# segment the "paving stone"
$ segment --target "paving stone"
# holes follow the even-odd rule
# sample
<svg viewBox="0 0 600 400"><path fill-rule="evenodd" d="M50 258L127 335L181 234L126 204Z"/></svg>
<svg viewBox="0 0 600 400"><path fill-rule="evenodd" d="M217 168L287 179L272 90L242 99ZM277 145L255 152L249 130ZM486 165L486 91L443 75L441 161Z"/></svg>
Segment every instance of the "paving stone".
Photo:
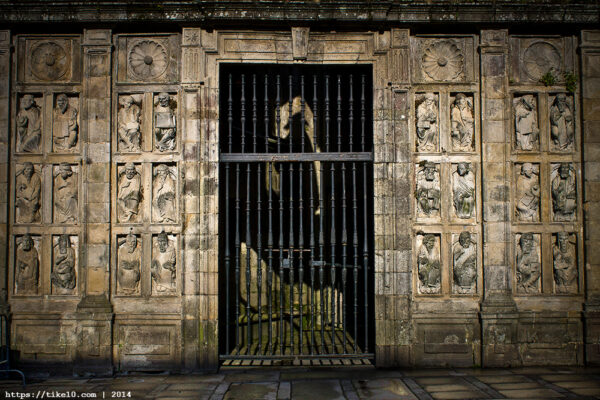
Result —
<svg viewBox="0 0 600 400"><path fill-rule="evenodd" d="M463 400L470 399L483 399L490 398L478 391L447 391L443 392L432 393L432 397L435 399L465 399Z"/></svg>
<svg viewBox="0 0 600 400"><path fill-rule="evenodd" d="M291 398L291 383L289 382L280 382L277 395L277 399L280 400L286 400Z"/></svg>
<svg viewBox="0 0 600 400"><path fill-rule="evenodd" d="M280 377L280 371L263 371L253 370L250 372L240 372L226 373L224 380L226 382L257 382L278 381Z"/></svg>
<svg viewBox="0 0 600 400"><path fill-rule="evenodd" d="M277 395L278 383L268 382L270 383L249 383L231 384L227 392L224 397L224 399L231 400L243 400L254 399L277 400Z"/></svg>
<svg viewBox="0 0 600 400"><path fill-rule="evenodd" d="M354 388L355 388L358 395L361 399L416 399L416 398L402 381L401 379L375 379L373 380L357 380L353 381Z"/></svg>
<svg viewBox="0 0 600 400"><path fill-rule="evenodd" d="M214 390L216 387L218 382L214 382L216 383L180 383L172 384L167 388L170 390L204 390L209 389Z"/></svg>
<svg viewBox="0 0 600 400"><path fill-rule="evenodd" d="M579 381L557 382L553 382L554 385L569 389L578 388L600 388L600 382L588 380L584 381Z"/></svg>
<svg viewBox="0 0 600 400"><path fill-rule="evenodd" d="M573 381L579 381L589 379L584 375L579 375L572 373L574 374L569 374L547 375L542 375L539 377L549 382L562 381L560 382Z"/></svg>
<svg viewBox="0 0 600 400"><path fill-rule="evenodd" d="M570 390L573 392L579 395L588 396L596 396L600 397L600 388L576 388Z"/></svg>
<svg viewBox="0 0 600 400"><path fill-rule="evenodd" d="M315 399L324 400L344 400L343 392L338 380L314 380L312 381L296 381L292 383L291 397L295 400L317 400Z"/></svg>
<svg viewBox="0 0 600 400"><path fill-rule="evenodd" d="M451 384L457 382L459 378L453 377L440 377L436 378L419 378L415 379L418 383L422 385L435 384Z"/></svg>
<svg viewBox="0 0 600 400"><path fill-rule="evenodd" d="M446 391L456 391L469 390L472 388L467 385L463 384L440 384L438 385L424 385L423 388L428 392L432 393Z"/></svg>
<svg viewBox="0 0 600 400"><path fill-rule="evenodd" d="M559 397L563 397L563 395L557 392L550 389L543 389L526 389L504 390L500 390L500 393L505 396L511 398L515 398L532 399L534 398L539 399Z"/></svg>
<svg viewBox="0 0 600 400"><path fill-rule="evenodd" d="M479 380L488 384L501 383L512 383L527 382L531 382L528 378L518 375L503 375L501 376L483 376L476 378Z"/></svg>
<svg viewBox="0 0 600 400"><path fill-rule="evenodd" d="M196 399L200 398L204 398L208 399L214 391L210 390L202 391L188 390L167 390L157 394L154 398L161 399L166 397L183 398L192 398Z"/></svg>

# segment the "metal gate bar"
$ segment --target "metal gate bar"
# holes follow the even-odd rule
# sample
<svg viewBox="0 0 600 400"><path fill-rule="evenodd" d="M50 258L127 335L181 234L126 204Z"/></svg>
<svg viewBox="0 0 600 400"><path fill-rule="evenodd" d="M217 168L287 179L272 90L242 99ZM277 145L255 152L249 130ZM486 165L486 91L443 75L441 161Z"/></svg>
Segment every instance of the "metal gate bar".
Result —
<svg viewBox="0 0 600 400"><path fill-rule="evenodd" d="M275 359L372 358L369 348L370 238L372 222L368 193L372 193L370 175L372 161L371 140L366 131L368 102L366 73L356 80L353 73L343 72L332 76L313 67L312 85L305 85L305 75L292 73L271 79L272 73L255 68L255 73L230 72L224 81L226 88L226 122L222 119L220 158L225 185L221 192L223 251L225 340L221 360ZM354 92L360 92L360 107L354 107ZM312 91L312 102L307 102L306 93Z"/></svg>

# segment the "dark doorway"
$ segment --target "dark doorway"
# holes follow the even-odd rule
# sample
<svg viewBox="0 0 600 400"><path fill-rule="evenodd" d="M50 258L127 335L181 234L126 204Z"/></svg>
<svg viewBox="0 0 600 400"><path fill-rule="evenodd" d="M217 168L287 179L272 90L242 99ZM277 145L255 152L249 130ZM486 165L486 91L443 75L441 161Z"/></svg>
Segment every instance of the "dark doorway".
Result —
<svg viewBox="0 0 600 400"><path fill-rule="evenodd" d="M283 360L309 360L313 363L363 363L371 359L374 339L373 294L372 70L371 66L275 65L222 64L220 71L220 175L219 215L220 259L219 282L220 358L226 364L270 363Z"/></svg>

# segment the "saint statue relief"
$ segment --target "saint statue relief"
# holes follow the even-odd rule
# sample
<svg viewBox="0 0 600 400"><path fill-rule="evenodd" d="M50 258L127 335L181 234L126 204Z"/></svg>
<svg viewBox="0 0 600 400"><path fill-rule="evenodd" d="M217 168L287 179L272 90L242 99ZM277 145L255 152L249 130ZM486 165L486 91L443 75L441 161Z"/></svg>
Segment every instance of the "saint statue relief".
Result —
<svg viewBox="0 0 600 400"><path fill-rule="evenodd" d="M458 93L454 101L451 106L451 131L452 149L455 151L473 151L474 122L473 111L473 106L470 99L463 93Z"/></svg>
<svg viewBox="0 0 600 400"><path fill-rule="evenodd" d="M69 100L66 94L59 94L56 98L56 106L53 112L53 139L54 151L70 151L77 145L78 135L77 109L69 104Z"/></svg>
<svg viewBox="0 0 600 400"><path fill-rule="evenodd" d="M556 175L552 180L551 187L553 213L554 221L573 221L575 218L575 214L577 206L577 200L575 175L571 167L571 163L560 163Z"/></svg>
<svg viewBox="0 0 600 400"><path fill-rule="evenodd" d="M425 93L425 99L417 108L416 114L417 120L417 150L421 152L433 152L438 150L438 113L437 98L435 94L431 93Z"/></svg>
<svg viewBox="0 0 600 400"><path fill-rule="evenodd" d="M573 112L564 93L557 94L551 107L550 108L550 115L551 137L554 149L562 151L567 151L572 150L574 139L574 123Z"/></svg>
<svg viewBox="0 0 600 400"><path fill-rule="evenodd" d="M475 205L475 180L474 175L470 170L470 164L466 163L459 163L453 173L453 179L452 183L453 187L453 203L456 216L461 219L467 219L472 217Z"/></svg>
<svg viewBox="0 0 600 400"><path fill-rule="evenodd" d="M38 291L39 261L38 252L35 247L34 242L30 234L26 234L16 240L17 248L15 264L15 293L21 295L36 295Z"/></svg>
<svg viewBox="0 0 600 400"><path fill-rule="evenodd" d="M430 162L426 162L422 164L421 170L417 174L417 180L416 197L418 214L427 217L434 217L439 215L440 207L440 186L439 173L435 164Z"/></svg>
<svg viewBox="0 0 600 400"><path fill-rule="evenodd" d="M17 173L16 182L16 199L15 203L16 209L16 223L36 223L41 222L40 210L41 206L40 202L41 196L41 180L39 174L35 170L32 162L25 162L21 171Z"/></svg>
<svg viewBox="0 0 600 400"><path fill-rule="evenodd" d="M118 218L119 222L133 222L137 221L139 210L139 205L142 199L142 187L141 176L133 163L127 163L125 166L125 171L120 174L118 180L118 194L117 192Z"/></svg>
<svg viewBox="0 0 600 400"><path fill-rule="evenodd" d="M464 231L460 233L458 240L453 247L453 271L455 292L461 294L470 293L474 294L477 274L477 253L475 244L471 237L471 233Z"/></svg>
<svg viewBox="0 0 600 400"><path fill-rule="evenodd" d="M439 293L440 289L441 276L440 251L439 244L434 234L425 234L423 237L421 246L419 248L417 258L419 282L419 292L429 294Z"/></svg>
<svg viewBox="0 0 600 400"><path fill-rule="evenodd" d="M567 232L559 232L554 235L556 237L555 242L553 245L553 261L555 288L557 293L577 293L577 280L578 276L577 269L575 245L570 240L570 234Z"/></svg>
<svg viewBox="0 0 600 400"><path fill-rule="evenodd" d="M519 244L517 248L516 262L517 286L518 291L524 293L535 293L539 292L539 280L541 273L541 265L537 247L538 246L532 233L523 233L519 240Z"/></svg>
<svg viewBox="0 0 600 400"><path fill-rule="evenodd" d="M516 148L519 150L528 150L526 151L537 150L539 147L539 131L537 117L536 102L533 95L524 95L519 98L515 98L515 121L516 143Z"/></svg>
<svg viewBox="0 0 600 400"><path fill-rule="evenodd" d="M141 249L136 235L129 233L126 238L124 243L120 243L117 256L118 260L118 273L117 277L118 285L118 290L120 294L129 295L139 293L140 272L141 254Z"/></svg>
<svg viewBox="0 0 600 400"><path fill-rule="evenodd" d="M119 150L127 152L140 152L141 134L141 109L134 101L133 97L129 95L120 96L119 102L121 107L118 113L118 136Z"/></svg>
<svg viewBox="0 0 600 400"><path fill-rule="evenodd" d="M153 247L152 256L151 273L153 282L152 289L152 293L169 294L176 292L176 251L172 241L170 241L167 234L163 231L157 235L155 243Z"/></svg>
<svg viewBox="0 0 600 400"><path fill-rule="evenodd" d="M76 274L75 270L76 262L75 251L72 246L69 234L61 234L58 239L58 244L54 246L53 257L53 269L51 275L51 279L55 295L56 294L72 294L76 284Z"/></svg>
<svg viewBox="0 0 600 400"><path fill-rule="evenodd" d="M16 151L19 152L35 153L40 152L41 134L41 109L36 103L33 95L27 94L21 98L19 111L17 117L17 146Z"/></svg>
<svg viewBox="0 0 600 400"><path fill-rule="evenodd" d="M74 173L70 165L66 163L61 163L58 169L58 173L54 179L54 222L59 223L77 223L78 203L78 189L77 174Z"/></svg>
<svg viewBox="0 0 600 400"><path fill-rule="evenodd" d="M539 222L540 191L538 173L534 165L530 163L522 163L520 173L517 178L516 187L516 216L519 221L535 222Z"/></svg>
<svg viewBox="0 0 600 400"><path fill-rule="evenodd" d="M172 172L167 164L159 164L156 168L153 184L153 217L156 222L171 223L176 222L176 206L175 202L176 198L176 182Z"/></svg>
<svg viewBox="0 0 600 400"><path fill-rule="evenodd" d="M176 124L176 116L171 104L171 99L169 93L163 92L158 94L158 100L154 110L154 124L155 146L160 152L172 150L175 148L176 133L177 131Z"/></svg>

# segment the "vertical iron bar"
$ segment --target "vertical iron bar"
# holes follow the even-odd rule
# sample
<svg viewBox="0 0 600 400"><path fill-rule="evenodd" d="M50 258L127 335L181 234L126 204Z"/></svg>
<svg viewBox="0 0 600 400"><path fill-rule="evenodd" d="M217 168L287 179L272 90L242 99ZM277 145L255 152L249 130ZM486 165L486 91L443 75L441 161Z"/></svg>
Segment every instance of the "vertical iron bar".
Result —
<svg viewBox="0 0 600 400"><path fill-rule="evenodd" d="M300 131L301 139L301 152L305 152L305 91L304 93L305 86L304 79L304 75L301 75L301 133Z"/></svg>
<svg viewBox="0 0 600 400"><path fill-rule="evenodd" d="M304 206L303 199L303 163L300 163L299 168L299 240L298 244L299 250L299 275L298 279L299 289L299 342L300 354L302 354L303 340L303 279L304 275L303 266L304 241L303 222L303 210Z"/></svg>
<svg viewBox="0 0 600 400"><path fill-rule="evenodd" d="M353 161L352 166L353 179L352 183L353 193L353 238L354 262L353 266L354 302L354 326L353 349L356 354L357 332L357 277L356 248L357 244L356 221L356 195L355 164ZM353 151L353 131L354 115L353 84L353 75L350 73L349 80L349 129L348 127L350 151ZM344 352L346 352L346 324L344 321ZM344 318L346 318L346 302L344 302ZM344 274L346 274L346 263L344 260ZM345 292L344 294L344 300L346 300ZM344 207L346 207L345 200L344 201ZM346 219L344 210L344 220ZM346 253L344 250L344 258ZM346 285L344 282L344 290ZM344 190L344 197L345 195L345 188Z"/></svg>
<svg viewBox="0 0 600 400"><path fill-rule="evenodd" d="M231 259L230 250L229 221L229 183L230 167L229 163L225 163L225 191L225 224L226 228L225 241L225 256L224 254L226 281L226 330L225 334L226 340L226 354L230 354L230 296L229 292L230 278L230 257ZM232 142L233 116L232 113L232 75L229 73L229 85L228 90L229 94L228 99L228 149L231 154Z"/></svg>
<svg viewBox="0 0 600 400"><path fill-rule="evenodd" d="M289 211L289 230L288 243L289 251L288 255L289 263L289 282L290 293L289 297L290 303L290 351L292 355L294 352L294 326L293 322L294 314L294 253L295 243L294 220L294 214L293 210L294 206L294 194L293 190L294 182L293 178L294 172L294 168L293 163L289 163L289 186L290 190ZM289 106L288 121L288 129L289 151L291 154L293 151L292 141L293 135L293 98L292 94L293 88L293 79L292 75L289 75L288 80L288 102Z"/></svg>
<svg viewBox="0 0 600 400"><path fill-rule="evenodd" d="M310 353L312 356L314 353L315 331L314 332L315 314L314 316L315 310L314 304L315 300L314 281L314 259L315 249L314 226L314 206L313 179L313 164L312 161L309 165L309 180L310 190L309 194L310 208L310 239L309 243L310 251L310 302L310 322L311 330Z"/></svg>
<svg viewBox="0 0 600 400"><path fill-rule="evenodd" d="M280 354L283 354L284 338L284 310L283 287L284 276L283 257L283 194L281 190L282 188L282 179L284 175L283 167L284 163L280 163L279 184L279 226L280 230L279 241L279 253L280 267L279 271L280 283Z"/></svg>
<svg viewBox="0 0 600 400"><path fill-rule="evenodd" d="M331 309L332 341L332 348L335 353L336 351L335 342L336 334L335 330L336 328L335 324L336 316L335 304L336 272L335 260L336 250L336 233L335 210L335 162L331 162L330 170L331 188L331 199L330 197L331 205L331 228L330 226L331 268L330 272L331 280Z"/></svg>
<svg viewBox="0 0 600 400"><path fill-rule="evenodd" d="M244 153L245 151L245 132L246 134L245 127L246 120L245 111L245 74L241 74L241 97L240 101L241 119L240 117L241 123L241 152Z"/></svg>
<svg viewBox="0 0 600 400"><path fill-rule="evenodd" d="M341 125L342 121L341 104L341 76L337 74L337 125L338 129L337 130L338 152L342 152L341 147L342 142L341 137Z"/></svg>
<svg viewBox="0 0 600 400"><path fill-rule="evenodd" d="M325 348L325 343L324 339L325 335L324 327L326 323L326 318L328 318L325 312L326 299L325 299L327 290L324 286L323 271L325 261L324 246L325 245L324 238L324 204L323 193L324 187L323 162L321 162L320 167L321 186L320 195L320 206L321 212L319 240L320 246L320 277L321 299L321 344L322 342L321 352L323 352ZM329 152L329 134L330 120L329 97L329 75L325 75L325 142L326 152Z"/></svg>
<svg viewBox="0 0 600 400"><path fill-rule="evenodd" d="M361 148L363 152L366 151L365 134L366 109L365 106L365 75L363 74L361 78Z"/></svg>
<svg viewBox="0 0 600 400"><path fill-rule="evenodd" d="M280 118L280 75L277 75L276 88L277 86L276 103L277 103L276 110L276 126L277 146L277 153L281 153L281 144L280 123L281 123Z"/></svg>
<svg viewBox="0 0 600 400"><path fill-rule="evenodd" d="M262 164L258 163L257 205L257 229L258 233L257 238L257 290L258 326L258 346L259 354L262 354L262 277L262 236L261 232L262 224L261 225L262 213L261 186L262 178Z"/></svg>
<svg viewBox="0 0 600 400"><path fill-rule="evenodd" d="M356 163L352 162L352 172L353 176L352 180L353 194L353 261L353 273L354 295L354 353L358 352L357 351L358 329L358 324L357 320L358 316L358 290L357 286L358 272L358 249L357 204L356 179Z"/></svg>
<svg viewBox="0 0 600 400"><path fill-rule="evenodd" d="M288 84L289 88L288 99L288 110L289 108L288 117L288 132L289 148L289 152L292 153L293 151L293 134L292 136L293 127L293 79L292 75L289 75Z"/></svg>
<svg viewBox="0 0 600 400"><path fill-rule="evenodd" d="M246 298L247 302L246 307L247 329L247 354L250 354L251 340L251 263L251 251L252 245L250 223L250 216L251 212L250 207L250 192L251 163L247 163L246 174L246 235L245 239L246 245L246 291L247 289Z"/></svg>
<svg viewBox="0 0 600 400"><path fill-rule="evenodd" d="M236 163L236 202L235 200L236 208L236 227L235 244L236 250L235 261L236 265L235 269L236 281L236 294L235 292L236 300L236 347L239 352L239 312L240 282L240 234L239 230L240 216L240 208L239 185L239 175L240 167L239 163Z"/></svg>
<svg viewBox="0 0 600 400"><path fill-rule="evenodd" d="M268 342L269 354L273 354L272 333L272 298L273 248L272 201L272 163L268 163L269 185L268 210L268 240L267 244L268 250L267 299L268 297L268 319L269 323L268 330ZM265 141L265 152L269 152L269 147L268 143L269 135L269 112L268 89L268 74L265 74L264 89L264 107ZM259 181L259 191L261 184Z"/></svg>
<svg viewBox="0 0 600 400"><path fill-rule="evenodd" d="M343 350L346 354L346 292L347 268L346 262L347 260L347 235L346 212L347 211L346 202L346 164L344 161L342 164L342 298L342 317L343 339Z"/></svg>
<svg viewBox="0 0 600 400"><path fill-rule="evenodd" d="M364 217L363 226L363 246L364 290L364 309L365 331L365 348L364 352L368 353L368 281L368 263L369 259L368 250L368 243L367 228L368 224L367 182L367 174L368 166L367 162L364 162L363 173L364 178L363 185L363 191L364 195L363 202Z"/></svg>
<svg viewBox="0 0 600 400"><path fill-rule="evenodd" d="M326 149L326 152L329 152L329 133L330 119L329 88L329 75L325 75L325 110L326 132L326 141L325 145Z"/></svg>
<svg viewBox="0 0 600 400"><path fill-rule="evenodd" d="M232 151L232 141L233 119L233 108L232 85L232 74L229 74L228 106L228 123L229 127L228 134L228 152L231 153Z"/></svg>

